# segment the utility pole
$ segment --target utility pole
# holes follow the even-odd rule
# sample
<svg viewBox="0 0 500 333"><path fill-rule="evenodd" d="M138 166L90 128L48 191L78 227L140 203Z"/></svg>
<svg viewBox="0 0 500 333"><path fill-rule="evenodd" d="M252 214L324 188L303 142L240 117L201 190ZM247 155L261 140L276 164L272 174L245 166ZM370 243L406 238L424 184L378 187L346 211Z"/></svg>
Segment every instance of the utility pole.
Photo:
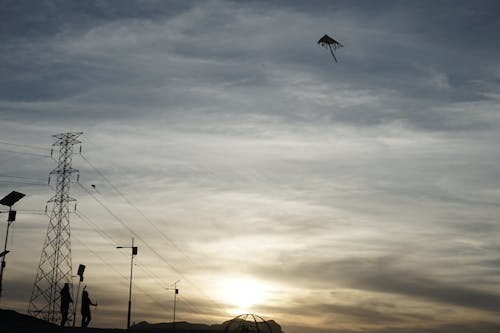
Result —
<svg viewBox="0 0 500 333"><path fill-rule="evenodd" d="M180 280L177 280L177 281L173 283L174 287L173 289L169 288L166 289L168 290L172 290L174 291L174 295L173 312L173 318L172 327L175 331L176 315L176 299L178 292L179 294L179 289L176 287L178 282L180 282Z"/></svg>
<svg viewBox="0 0 500 333"><path fill-rule="evenodd" d="M78 173L78 170L72 168L72 161L74 146L82 143L76 139L84 132L68 132L54 135L55 141L51 153L55 150L59 153L57 167L49 173L49 186L52 176L56 176L55 195L47 202L52 204L45 241L42 250L38 270L33 287L28 309L29 315L57 324L61 318L59 306L60 302L59 292L66 282L70 287L70 294L73 294L71 247L69 202L77 201L70 196L70 186L73 174ZM68 312L73 314L72 307Z"/></svg>
<svg viewBox="0 0 500 333"><path fill-rule="evenodd" d="M138 251L138 247L134 246L134 238L132 238L132 245L129 247L119 246L115 247L118 249L125 248L129 248L132 250L131 253L131 260L130 275L129 296L128 306L127 325L127 329L131 328L130 327L131 315L131 307L132 287L133 267L133 260L136 255L137 255Z"/></svg>

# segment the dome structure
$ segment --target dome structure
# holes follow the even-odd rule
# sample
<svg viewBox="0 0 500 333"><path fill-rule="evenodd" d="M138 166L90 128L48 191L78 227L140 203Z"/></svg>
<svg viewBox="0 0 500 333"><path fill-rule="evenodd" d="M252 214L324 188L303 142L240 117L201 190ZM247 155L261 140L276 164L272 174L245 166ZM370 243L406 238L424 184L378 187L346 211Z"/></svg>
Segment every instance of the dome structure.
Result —
<svg viewBox="0 0 500 333"><path fill-rule="evenodd" d="M273 333L271 325L265 320L261 317L257 315L253 314L242 314L230 320L224 324L224 333Z"/></svg>

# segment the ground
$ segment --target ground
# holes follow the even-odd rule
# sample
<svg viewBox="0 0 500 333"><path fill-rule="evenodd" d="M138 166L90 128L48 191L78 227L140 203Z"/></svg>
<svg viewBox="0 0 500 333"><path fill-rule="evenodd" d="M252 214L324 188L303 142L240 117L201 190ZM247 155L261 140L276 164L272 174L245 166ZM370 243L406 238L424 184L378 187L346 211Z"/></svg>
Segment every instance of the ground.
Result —
<svg viewBox="0 0 500 333"><path fill-rule="evenodd" d="M4 310L0 309L0 321L3 333L34 332L40 333L65 332L72 332L76 333L81 332L104 333L123 333L128 330L120 329L112 329L69 327L60 327L42 320L38 319L9 310ZM175 331L185 333L208 333L206 332L216 333L223 332L220 330L213 330L208 325L206 330L198 327L188 328L191 325L187 323L178 323L177 327ZM166 327L156 328L150 326L150 325L143 324L131 329L135 333L147 332L151 333L152 330L156 332L174 332L171 328Z"/></svg>

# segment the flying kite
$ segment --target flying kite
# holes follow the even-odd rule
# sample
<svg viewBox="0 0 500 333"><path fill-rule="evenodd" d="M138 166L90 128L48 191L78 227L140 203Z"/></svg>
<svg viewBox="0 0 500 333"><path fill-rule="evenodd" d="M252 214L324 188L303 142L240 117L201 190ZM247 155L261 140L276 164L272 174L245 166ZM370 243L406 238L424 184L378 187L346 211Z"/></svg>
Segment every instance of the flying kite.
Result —
<svg viewBox="0 0 500 333"><path fill-rule="evenodd" d="M326 34L318 41L318 45L319 44L325 48L328 48L330 51L332 56L336 63L338 62L336 57L333 51L344 46L343 45L337 41Z"/></svg>

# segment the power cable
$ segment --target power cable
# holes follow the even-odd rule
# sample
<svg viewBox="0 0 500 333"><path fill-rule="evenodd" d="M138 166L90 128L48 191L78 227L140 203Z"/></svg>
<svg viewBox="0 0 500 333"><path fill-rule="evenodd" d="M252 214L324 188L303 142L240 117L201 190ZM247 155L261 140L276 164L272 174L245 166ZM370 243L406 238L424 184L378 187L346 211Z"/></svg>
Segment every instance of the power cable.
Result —
<svg viewBox="0 0 500 333"><path fill-rule="evenodd" d="M169 267L186 281L190 284L199 292L218 308L219 310L223 311L222 307L215 301L207 295L193 282L189 279L179 270L167 261L159 252L154 249L145 241L118 216L100 200L89 190L82 185L81 183L77 182L78 185L84 190L116 220L124 227L134 236L139 240L152 252L159 258Z"/></svg>
<svg viewBox="0 0 500 333"><path fill-rule="evenodd" d="M18 154L32 155L35 156L49 158L54 159L49 155L44 155L35 153L27 152L13 151L15 150L0 149L0 151L5 152L13 153Z"/></svg>
<svg viewBox="0 0 500 333"><path fill-rule="evenodd" d="M13 178L18 179L35 180L41 180L38 178L26 177L18 176L14 176L10 175L0 174L0 178Z"/></svg>
<svg viewBox="0 0 500 333"><path fill-rule="evenodd" d="M104 239L108 239L109 240L114 244L118 244L106 231L101 228L98 227L96 223L95 223L87 216L81 212L79 211L78 211L74 213L88 225ZM136 263L136 265L140 268L147 274L149 274L149 276L154 278L162 287L167 287L164 283L159 277L144 266L140 264Z"/></svg>
<svg viewBox="0 0 500 333"><path fill-rule="evenodd" d="M116 273L120 275L128 287L129 280L129 277L127 277L105 260L97 253L91 249L82 241L77 237L73 237L91 253L96 257L108 267L111 269ZM152 295L138 285L134 285L134 289L135 288L150 299L155 303L160 306L164 306L164 304L159 303Z"/></svg>
<svg viewBox="0 0 500 333"><path fill-rule="evenodd" d="M37 146L24 144L13 143L11 142L0 140L0 144L15 146L21 147L36 148L34 149L46 150L46 147Z"/></svg>
<svg viewBox="0 0 500 333"><path fill-rule="evenodd" d="M78 216L103 238L107 238L116 244L112 237L104 231L97 228L95 223L91 219L87 217L83 214L77 211L76 215ZM113 269L117 273L125 280L128 285L130 279L124 275L115 268L104 259L101 256L91 249L77 237L77 239L85 248L109 267ZM139 286L135 286L137 289L147 296L152 300L158 304L161 305L152 295Z"/></svg>
<svg viewBox="0 0 500 333"><path fill-rule="evenodd" d="M178 251L187 259L195 266L195 264L189 256L180 248L176 245L174 241L169 238L162 230L157 227L155 223L150 220L136 205L132 202L113 184L109 180L103 173L99 170L83 155L80 156L110 185L116 193L117 193L132 207L144 218L144 220L148 222L155 230L158 233Z"/></svg>

